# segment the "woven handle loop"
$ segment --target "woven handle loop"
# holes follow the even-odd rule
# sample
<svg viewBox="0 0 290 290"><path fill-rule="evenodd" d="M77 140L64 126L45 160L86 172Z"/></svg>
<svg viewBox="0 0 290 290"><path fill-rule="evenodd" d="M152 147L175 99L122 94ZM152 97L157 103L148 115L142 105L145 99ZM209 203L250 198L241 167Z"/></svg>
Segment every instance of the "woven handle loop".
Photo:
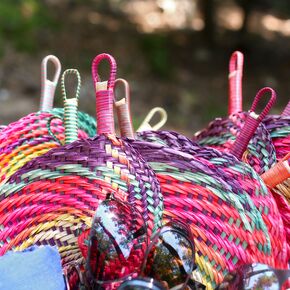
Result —
<svg viewBox="0 0 290 290"><path fill-rule="evenodd" d="M46 127L47 126L48 133L55 141L61 145L63 145L63 144L59 138L58 140L58 137L52 132L51 128L51 124L52 120L57 119L61 120L62 122L63 120L63 119L57 116L52 116L48 119L47 123Z"/></svg>
<svg viewBox="0 0 290 290"><path fill-rule="evenodd" d="M81 82L81 78L79 73L78 70L74 69L67 69L63 74L61 80L61 85L64 104L64 116L65 138L65 144L67 144L77 140L78 136L78 122L77 118L78 107L78 103L80 92ZM77 83L75 97L71 98L67 98L67 95L65 85L65 79L67 75L72 74L76 76Z"/></svg>
<svg viewBox="0 0 290 290"><path fill-rule="evenodd" d="M116 73L117 67L115 59L111 55L103 53L96 56L92 63L92 75L96 93L96 107L97 125L98 123L97 132L99 134L115 134L114 117L113 112L114 90L114 86L116 77ZM104 83L100 82L100 78L98 72L98 68L101 61L106 60L110 63L110 72L108 81ZM106 87L103 87L105 83Z"/></svg>
<svg viewBox="0 0 290 290"><path fill-rule="evenodd" d="M145 118L141 125L139 127L137 131L138 132L146 131L149 130L153 130L157 131L158 130L166 123L167 119L167 113L163 108L159 107L156 107L152 109ZM150 122L153 118L156 113L157 115L157 112L160 116L160 121L154 125L150 125Z"/></svg>
<svg viewBox="0 0 290 290"><path fill-rule="evenodd" d="M290 116L290 100L284 109L281 115L281 116L285 117Z"/></svg>
<svg viewBox="0 0 290 290"><path fill-rule="evenodd" d="M114 104L117 111L118 123L119 123L120 131L122 137L133 138L134 138L134 131L132 123L131 113L130 106L130 88L128 82L125 80L120 78L115 81L114 90L114 98L115 96ZM118 101L116 101L116 88L118 85L122 85L124 89L125 97Z"/></svg>
<svg viewBox="0 0 290 290"><path fill-rule="evenodd" d="M98 73L98 67L101 62L101 61L106 60L109 62L110 66L110 73L108 81L108 89L113 89L116 77L117 65L115 60L111 55L104 53L97 55L94 59L92 63L92 72L93 80L95 84L101 81L100 77Z"/></svg>
<svg viewBox="0 0 290 290"><path fill-rule="evenodd" d="M234 155L240 160L247 147L250 140L254 134L258 126L265 116L268 114L276 99L276 93L272 88L266 87L258 91L248 115L245 121L245 123L230 151ZM255 112L257 106L263 95L264 95L268 92L272 93L269 101L260 115L257 115Z"/></svg>
<svg viewBox="0 0 290 290"><path fill-rule="evenodd" d="M289 178L290 178L290 164L289 166L290 158L290 153L287 154L287 155L274 166L266 172L261 175L261 177L269 188L273 188L277 185L283 182Z"/></svg>
<svg viewBox="0 0 290 290"><path fill-rule="evenodd" d="M229 76L228 74L229 82L229 98L228 113L229 115L235 113L242 111L242 82L243 72L244 56L241 52L237 51L235 51L231 56L229 64Z"/></svg>
<svg viewBox="0 0 290 290"><path fill-rule="evenodd" d="M53 103L55 92L56 87L58 82L61 70L61 64L59 60L56 56L52 55L48 55L42 60L41 67L41 95L40 106L40 110L51 110L53 107ZM52 62L55 68L55 73L52 81L48 79L47 78L47 66L48 60Z"/></svg>

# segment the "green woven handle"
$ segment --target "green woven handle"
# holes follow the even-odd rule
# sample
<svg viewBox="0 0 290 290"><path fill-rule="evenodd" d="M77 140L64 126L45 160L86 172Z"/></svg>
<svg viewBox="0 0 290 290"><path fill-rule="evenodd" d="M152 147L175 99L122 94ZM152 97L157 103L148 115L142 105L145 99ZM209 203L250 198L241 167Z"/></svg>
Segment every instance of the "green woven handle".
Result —
<svg viewBox="0 0 290 290"><path fill-rule="evenodd" d="M78 134L78 124L77 119L78 103L80 91L81 83L81 78L79 73L78 70L74 69L67 69L62 75L61 82L61 86L64 104L64 116L65 138L65 144L67 144L77 140ZM77 77L77 82L76 93L74 98L67 98L66 90L65 85L65 77L69 74L73 74Z"/></svg>

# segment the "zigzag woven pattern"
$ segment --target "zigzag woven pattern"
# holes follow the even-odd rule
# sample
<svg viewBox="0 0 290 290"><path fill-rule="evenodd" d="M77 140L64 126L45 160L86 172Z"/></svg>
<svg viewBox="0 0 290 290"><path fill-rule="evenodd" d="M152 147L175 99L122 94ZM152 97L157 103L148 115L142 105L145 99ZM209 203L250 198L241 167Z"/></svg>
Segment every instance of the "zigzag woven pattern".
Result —
<svg viewBox="0 0 290 290"><path fill-rule="evenodd" d="M246 117L248 113L244 112L233 114L226 118L218 118L211 122L206 129L203 130L194 136L193 140L204 146L208 146L227 152L232 146L245 122ZM247 150L244 154L242 160L253 167L260 175L272 167L272 165L276 163L276 157L275 148L271 141L271 136L263 124L260 124L257 129L248 146Z"/></svg>
<svg viewBox="0 0 290 290"><path fill-rule="evenodd" d="M263 122L270 133L272 140L276 150L277 158L279 160L285 156L289 151L290 153L290 116L271 115L267 117L266 117Z"/></svg>
<svg viewBox="0 0 290 290"><path fill-rule="evenodd" d="M37 241L42 244L54 244L62 246L62 240L64 236L60 235L57 228L52 235L51 230L40 226L48 221L44 218L46 213L56 217L68 213L70 218L77 215L81 222L76 225L77 232L73 232L68 228L63 230L72 239L68 241L69 247L62 251L62 256L68 260L72 260L70 249L75 249L77 237L83 228L84 221L91 220L99 201L105 199L107 194L112 192L118 198L132 203L142 214L148 226L149 235L161 225L163 206L163 198L160 190L160 186L154 173L137 151L128 144L112 135L100 135L92 139L79 140L72 143L52 150L26 164L11 177L8 182L0 187L0 209L0 226L1 254L12 248L25 247L22 245L28 245L33 240L32 233L39 229ZM80 257L80 252L73 254Z"/></svg>
<svg viewBox="0 0 290 290"><path fill-rule="evenodd" d="M149 142L130 140L134 148L138 149L157 174L164 197L165 216L183 218L191 227L195 236L195 243L198 251L196 257L198 268L203 277L203 282L211 289L221 282L224 275L237 265L249 262L254 260L274 266L285 267L287 258L285 234L282 221L274 199L255 171L245 164L237 160L234 156L211 149L198 146L185 137L176 133L164 131L160 132L149 131L138 134L138 138Z"/></svg>
<svg viewBox="0 0 290 290"><path fill-rule="evenodd" d="M48 133L47 126L47 122L53 115L48 112L36 112L28 115L9 125L2 130L0 134L0 184L3 184L13 173L19 169L29 161L45 153L51 149L59 146ZM90 121L91 117L86 114L82 113L79 122L78 138L86 138L95 131L95 126L91 127L92 123ZM51 123L51 131L57 136L60 141L64 140L64 128L61 120L53 120ZM57 115L61 116L63 110L58 109L54 109Z"/></svg>

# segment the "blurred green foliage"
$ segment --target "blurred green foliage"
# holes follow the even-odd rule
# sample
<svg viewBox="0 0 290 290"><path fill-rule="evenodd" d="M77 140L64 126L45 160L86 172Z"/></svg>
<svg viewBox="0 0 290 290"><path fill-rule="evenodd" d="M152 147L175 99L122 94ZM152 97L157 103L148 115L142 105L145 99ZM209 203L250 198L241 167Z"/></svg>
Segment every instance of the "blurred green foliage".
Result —
<svg viewBox="0 0 290 290"><path fill-rule="evenodd" d="M16 49L31 52L35 51L38 47L38 40L42 30L48 30L54 27L55 23L52 18L51 15L42 2L37 0L1 0L0 3L0 53L3 53L3 49L5 44L4 42L10 42Z"/></svg>
<svg viewBox="0 0 290 290"><path fill-rule="evenodd" d="M141 47L148 63L152 73L157 76L165 79L170 77L172 73L172 68L170 60L170 46L168 37L166 35L158 34L145 34L140 38Z"/></svg>

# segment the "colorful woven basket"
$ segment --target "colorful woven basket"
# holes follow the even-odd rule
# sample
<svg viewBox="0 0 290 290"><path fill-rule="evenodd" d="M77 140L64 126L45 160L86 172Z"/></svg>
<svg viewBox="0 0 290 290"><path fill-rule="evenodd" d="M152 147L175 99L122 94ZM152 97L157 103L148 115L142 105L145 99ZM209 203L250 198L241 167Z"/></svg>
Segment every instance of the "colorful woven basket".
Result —
<svg viewBox="0 0 290 290"><path fill-rule="evenodd" d="M41 108L47 110L29 114L15 122L11 123L0 131L0 185L6 182L11 175L29 161L36 157L45 153L49 150L58 146L58 145L48 132L47 123L54 115L64 119L64 109L52 109L48 106L44 106L43 103L48 104L49 102L44 98L49 96L50 101L52 101L54 90L50 89L50 94L43 92L47 92L46 86L42 86L42 93ZM92 121L92 117L84 113L77 112L79 130L78 135L79 138L85 138L95 135L95 127L96 122ZM62 120L53 120L51 124L51 131L58 136L56 137L63 142L64 138L64 128ZM49 56L43 60L46 60L45 65L52 56ZM70 107L65 98L64 97L65 106ZM41 69L45 72L44 68Z"/></svg>
<svg viewBox="0 0 290 290"><path fill-rule="evenodd" d="M185 137L176 133L164 131L158 132L146 131L137 135L142 141L128 139L134 147L141 152L142 156L146 159L157 174L164 197L165 217L182 218L191 226L195 235L195 243L198 250L196 259L198 264L199 271L202 275L203 281L210 289L220 282L227 271L234 268L237 264L241 264L256 260L285 267L286 263L285 236L283 224L274 200L257 174L248 166L238 161L234 156L211 149L198 146ZM251 223L251 230L246 227ZM281 239L277 242L278 235Z"/></svg>
<svg viewBox="0 0 290 290"><path fill-rule="evenodd" d="M241 112L242 108L242 78L243 56L240 52L234 52L231 57L229 67L229 109L228 111L230 115L224 118L217 118L209 124L207 128L194 134L193 140L204 146L209 146L222 151L230 151L237 137L244 126L248 113L249 112ZM276 162L276 155L275 148L272 142L270 134L262 122L255 131L252 131L253 134L250 139L247 149L243 154L242 159L245 163L249 164L260 174L261 174L271 168Z"/></svg>
<svg viewBox="0 0 290 290"><path fill-rule="evenodd" d="M21 249L33 244L48 244L57 245L65 263L82 260L82 256L77 244L77 237L90 226L91 220L100 200L105 199L108 193L113 193L116 198L130 202L138 208L147 224L149 235L161 225L163 206L163 198L160 192L160 185L154 173L138 152L125 141L115 136L113 117L113 89L116 71L116 62L109 54L100 54L93 60L93 79L96 87L97 109L98 135L92 139L78 140L70 144L53 149L41 156L32 160L10 177L9 181L0 188L0 225L1 255L11 248ZM98 65L103 60L109 60L111 69L109 82L101 83L97 71Z"/></svg>
<svg viewBox="0 0 290 290"><path fill-rule="evenodd" d="M289 256L290 258L290 196L290 192L289 183L284 181L290 180L290 152L274 166L270 170L266 172L261 176L265 183L272 191L273 195L275 198L281 214L284 224L286 235L288 247Z"/></svg>

